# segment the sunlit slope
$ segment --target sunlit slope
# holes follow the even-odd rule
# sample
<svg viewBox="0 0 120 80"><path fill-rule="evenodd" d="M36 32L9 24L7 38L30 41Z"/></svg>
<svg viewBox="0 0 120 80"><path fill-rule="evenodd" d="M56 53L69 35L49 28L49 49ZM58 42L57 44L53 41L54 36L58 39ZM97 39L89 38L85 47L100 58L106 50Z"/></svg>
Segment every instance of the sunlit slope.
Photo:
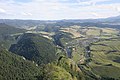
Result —
<svg viewBox="0 0 120 80"><path fill-rule="evenodd" d="M91 70L97 74L101 75L102 76L109 77L113 78L118 79L120 78L120 40L118 39L110 39L112 40L108 40L102 41L92 44L91 48L92 62L89 63L91 68L93 69Z"/></svg>

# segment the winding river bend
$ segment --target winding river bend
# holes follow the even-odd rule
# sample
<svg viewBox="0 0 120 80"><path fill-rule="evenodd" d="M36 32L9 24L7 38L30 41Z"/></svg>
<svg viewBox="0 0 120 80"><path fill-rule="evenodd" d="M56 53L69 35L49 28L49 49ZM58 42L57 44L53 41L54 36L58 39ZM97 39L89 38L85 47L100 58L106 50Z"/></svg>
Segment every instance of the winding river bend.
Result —
<svg viewBox="0 0 120 80"><path fill-rule="evenodd" d="M64 33L59 33L53 36L54 42L54 44L60 47L61 47L61 49L65 51L66 55L70 58L72 57L72 49L68 46L69 47L64 47L60 40L62 38L63 34Z"/></svg>

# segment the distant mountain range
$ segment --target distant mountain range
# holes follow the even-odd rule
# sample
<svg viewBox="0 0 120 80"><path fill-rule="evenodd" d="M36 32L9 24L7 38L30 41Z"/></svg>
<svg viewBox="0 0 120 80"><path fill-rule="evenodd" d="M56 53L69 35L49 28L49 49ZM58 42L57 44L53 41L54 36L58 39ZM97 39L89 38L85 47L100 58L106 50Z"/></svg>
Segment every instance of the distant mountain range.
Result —
<svg viewBox="0 0 120 80"><path fill-rule="evenodd" d="M106 18L92 19L73 19L67 20L69 19L61 20L62 21L68 22L81 23L87 23L85 22L89 23L87 22L92 23L104 23L105 22L112 23L116 22L114 23L120 23L120 15L118 16L110 17Z"/></svg>
<svg viewBox="0 0 120 80"><path fill-rule="evenodd" d="M75 25L86 26L90 26L103 27L118 28L119 30L120 22L120 16L117 16L113 17L106 18L94 19L71 19L67 20L69 19L59 20L45 20L47 21L39 20L26 20L12 19L0 19L0 23L3 23L13 26L20 28L26 28L36 26L43 26L44 24L45 28L47 26L53 26L51 27L57 26L61 26L62 27Z"/></svg>

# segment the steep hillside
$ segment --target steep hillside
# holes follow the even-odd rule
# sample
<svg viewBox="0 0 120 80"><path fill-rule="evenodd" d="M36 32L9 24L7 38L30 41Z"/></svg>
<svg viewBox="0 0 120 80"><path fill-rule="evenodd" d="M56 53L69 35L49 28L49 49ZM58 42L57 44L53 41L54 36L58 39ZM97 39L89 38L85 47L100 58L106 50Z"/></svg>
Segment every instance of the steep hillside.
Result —
<svg viewBox="0 0 120 80"><path fill-rule="evenodd" d="M23 57L21 57L12 53L9 52L5 49L1 47L0 48L0 80L36 80L38 79L34 76L37 76L39 72L39 67L36 66L36 64L34 64L31 62L27 60Z"/></svg>
<svg viewBox="0 0 120 80"><path fill-rule="evenodd" d="M45 64L55 60L56 58L56 52L55 47L52 42L53 41L51 41L48 39L41 36L37 34L27 33L23 34L22 36L20 36L18 41L17 44L13 44L10 48L9 51L10 51L16 54L23 56L27 59L33 61L34 61L39 64L44 64L45 62Z"/></svg>
<svg viewBox="0 0 120 80"><path fill-rule="evenodd" d="M40 76L38 77L40 77L39 80L73 80L73 79L70 73L65 70L64 68L57 66L53 64L46 64L48 65L44 65L46 66L42 69L44 74Z"/></svg>

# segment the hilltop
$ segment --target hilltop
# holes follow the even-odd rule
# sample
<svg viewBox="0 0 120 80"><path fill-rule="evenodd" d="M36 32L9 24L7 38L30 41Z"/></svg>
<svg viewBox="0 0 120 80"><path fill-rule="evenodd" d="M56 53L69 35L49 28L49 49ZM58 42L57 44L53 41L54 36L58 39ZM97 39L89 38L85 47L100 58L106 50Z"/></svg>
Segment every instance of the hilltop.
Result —
<svg viewBox="0 0 120 80"><path fill-rule="evenodd" d="M55 60L56 58L56 50L54 44L50 40L39 35L39 34L26 33L22 35L18 38L18 42L15 44L11 45L10 49L8 50L16 54L23 56L27 59L35 62L39 64L45 64Z"/></svg>

